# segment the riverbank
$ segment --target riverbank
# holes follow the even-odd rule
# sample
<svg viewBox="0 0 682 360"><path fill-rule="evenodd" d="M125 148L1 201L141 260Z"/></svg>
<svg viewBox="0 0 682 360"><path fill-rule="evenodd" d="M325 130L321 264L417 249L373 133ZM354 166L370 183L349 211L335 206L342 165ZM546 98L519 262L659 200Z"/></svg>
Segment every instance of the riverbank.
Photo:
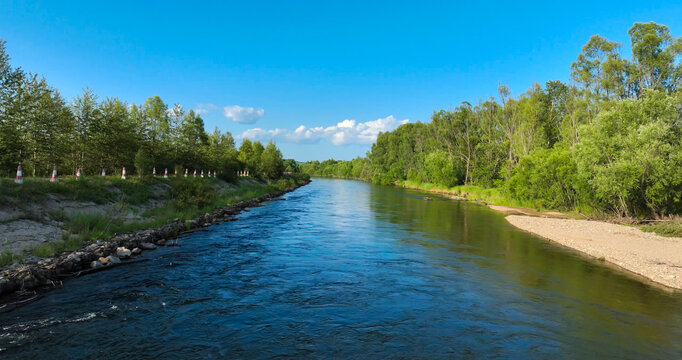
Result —
<svg viewBox="0 0 682 360"><path fill-rule="evenodd" d="M507 214L506 219L509 223L518 228L613 265L619 268L671 289L682 290L682 237L670 236L679 234L679 224L668 225L658 224L635 227L627 225L589 219L583 215L575 212L543 211L530 208L531 204L522 203L503 197L491 188L484 190L462 186L449 189L437 186L427 187L405 181L399 186L438 194L456 200L481 202L493 210ZM662 233L667 236L662 236L656 233ZM673 227L673 231L665 230Z"/></svg>
<svg viewBox="0 0 682 360"><path fill-rule="evenodd" d="M261 202L275 200L282 195L310 182L310 179L293 180L294 185L281 189L276 186L262 186L266 193L248 200L239 201L227 206L217 207L191 220L175 219L159 227L115 235L109 240L98 240L74 251L63 251L56 255L28 263L18 263L0 268L0 302L5 307L14 303L30 300L38 296L38 292L59 286L63 280L125 264L136 257L144 251L153 250L158 246L178 246L177 237L200 228L231 220L233 216L250 207L258 206ZM291 183L285 181L279 185Z"/></svg>
<svg viewBox="0 0 682 360"><path fill-rule="evenodd" d="M682 237L665 237L652 233L648 233L633 227L605 222L573 219L565 219L519 215L507 215L506 220L516 227L601 260L608 262L628 271L644 277L652 281L673 289L682 290Z"/></svg>

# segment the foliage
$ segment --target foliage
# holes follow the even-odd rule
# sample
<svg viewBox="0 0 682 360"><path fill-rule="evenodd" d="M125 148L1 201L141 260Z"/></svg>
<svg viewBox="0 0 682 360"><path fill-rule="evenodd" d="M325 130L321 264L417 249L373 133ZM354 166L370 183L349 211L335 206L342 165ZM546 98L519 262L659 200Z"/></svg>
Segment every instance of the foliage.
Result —
<svg viewBox="0 0 682 360"><path fill-rule="evenodd" d="M509 181L508 188L511 196L518 199L531 201L536 200L539 205L545 208L559 208L568 209L579 206L577 169L569 150L564 148L540 149L522 158Z"/></svg>
<svg viewBox="0 0 682 360"><path fill-rule="evenodd" d="M576 86L550 80L543 86L535 84L526 92L514 98L506 86L498 87L499 101L491 98L474 105L465 102L451 111L442 110L434 112L429 123L405 124L390 132L379 134L367 157L344 161L314 161L301 164L301 170L312 175L363 179L380 184L417 184L423 188L449 188L454 185L494 189L499 195L479 193L505 203L516 202L544 208L576 209L582 211L601 211L620 216L658 217L682 213L682 52L682 38L673 38L667 26L651 23L634 23L630 31L632 54L631 59L622 58L620 51L622 45L597 35L591 37L571 67L571 76Z"/></svg>
<svg viewBox="0 0 682 360"><path fill-rule="evenodd" d="M139 149L135 155L134 163L138 173L139 177L144 177L142 176L147 175L152 172L154 162L152 158L150 153L145 146L139 148Z"/></svg>
<svg viewBox="0 0 682 360"><path fill-rule="evenodd" d="M284 169L284 163L282 155L280 151L276 147L274 143L270 141L265 149L262 153L261 158L262 169L263 173L267 178L274 179L279 179L283 175Z"/></svg>
<svg viewBox="0 0 682 360"><path fill-rule="evenodd" d="M653 232L663 236L674 237L682 237L682 222L663 222L656 224L651 224L640 226L640 230L648 232Z"/></svg>
<svg viewBox="0 0 682 360"><path fill-rule="evenodd" d="M601 112L591 124L586 124L580 128L581 141L574 148L575 157L581 178L589 184L588 193L598 205L624 216L639 215L658 215L678 213L682 212L682 115L680 97L675 98L656 90L646 90L638 100L628 99L617 103L611 108Z"/></svg>
<svg viewBox="0 0 682 360"><path fill-rule="evenodd" d="M171 196L177 208L193 207L201 207L211 203L213 198L215 197L215 191L207 181L195 181L192 179L179 178L171 183Z"/></svg>
<svg viewBox="0 0 682 360"><path fill-rule="evenodd" d="M193 110L187 112L179 105L169 106L158 96L149 97L143 104L127 104L116 98L101 99L89 88L69 103L41 77L11 66L4 41L0 39L0 176L13 177L18 165L23 165L24 176L49 177L55 165L60 174L74 174L79 167L85 175L99 175L104 167L109 173L118 172L125 166L130 174L150 175L155 166L159 172L166 168L172 170L176 167L219 172L224 180L236 181L236 170L248 170L254 177L266 177L260 158L265 149L262 143L245 140L238 152L235 148L235 140L229 132L222 133L217 129L210 134L205 131L203 118ZM285 169L280 163L272 163L271 169ZM270 171L270 176L278 178L283 174Z"/></svg>

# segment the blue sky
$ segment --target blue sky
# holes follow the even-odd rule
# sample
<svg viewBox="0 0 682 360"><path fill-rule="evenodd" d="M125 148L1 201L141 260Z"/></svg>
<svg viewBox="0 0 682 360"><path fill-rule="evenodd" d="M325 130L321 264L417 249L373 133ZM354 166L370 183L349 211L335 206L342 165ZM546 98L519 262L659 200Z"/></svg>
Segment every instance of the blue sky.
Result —
<svg viewBox="0 0 682 360"><path fill-rule="evenodd" d="M6 42L13 64L46 77L69 100L90 86L100 97L115 96L128 102L141 103L149 96L160 95L167 104L181 103L186 109L202 109L208 131L217 126L237 137L250 136L266 140L273 138L286 156L299 160L348 159L365 154L378 131L391 129L404 122L427 121L433 110L453 108L463 101L474 102L495 95L498 84L507 84L516 95L525 91L533 83L569 79L569 67L591 35L598 34L624 44L623 54L629 57L627 29L636 21L654 21L669 26L674 36L682 36L682 2L614 1L483 2L381 1L290 1L180 2L162 1L74 2L0 0L0 35Z"/></svg>

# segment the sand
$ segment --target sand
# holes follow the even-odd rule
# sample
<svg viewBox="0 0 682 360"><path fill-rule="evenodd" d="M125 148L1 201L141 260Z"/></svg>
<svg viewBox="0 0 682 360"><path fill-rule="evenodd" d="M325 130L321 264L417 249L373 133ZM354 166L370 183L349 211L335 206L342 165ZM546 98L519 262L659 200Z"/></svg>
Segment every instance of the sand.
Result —
<svg viewBox="0 0 682 360"><path fill-rule="evenodd" d="M663 237L653 233L644 232L636 228L628 226L596 221L515 215L510 215L505 218L514 226L594 257L609 262L629 271L640 275L655 282L674 289L682 290L682 238Z"/></svg>

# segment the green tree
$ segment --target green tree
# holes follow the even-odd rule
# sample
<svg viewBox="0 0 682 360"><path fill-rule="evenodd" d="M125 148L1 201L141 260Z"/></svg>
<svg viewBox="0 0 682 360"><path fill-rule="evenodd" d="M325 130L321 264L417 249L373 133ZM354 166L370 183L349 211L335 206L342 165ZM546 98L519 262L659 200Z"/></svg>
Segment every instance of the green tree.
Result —
<svg viewBox="0 0 682 360"><path fill-rule="evenodd" d="M592 124L583 126L580 130L581 140L575 147L575 154L579 175L590 187L588 190L597 207L603 207L623 216L642 215L661 215L682 212L682 174L679 170L682 166L682 127L680 121L680 97L669 96L659 91L649 90L638 100L627 100L620 102L610 110L600 113Z"/></svg>
<svg viewBox="0 0 682 360"><path fill-rule="evenodd" d="M670 77L677 73L675 61L682 53L682 38L674 39L670 33L669 28L664 25L660 25L653 22L645 23L641 23L637 22L629 29L628 33L631 38L631 44L633 56L636 66L636 74L638 78L639 89L665 89L671 92L675 91L677 83Z"/></svg>
<svg viewBox="0 0 682 360"><path fill-rule="evenodd" d="M238 160L241 165L241 170L247 170L248 168L249 162L252 157L253 149L252 142L248 139L243 139L238 151Z"/></svg>
<svg viewBox="0 0 682 360"><path fill-rule="evenodd" d="M280 151L271 140L265 148L261 155L263 172L266 177L270 179L279 179L283 175L284 167L284 161L282 155Z"/></svg>
<svg viewBox="0 0 682 360"><path fill-rule="evenodd" d="M96 157L97 157L95 139L101 132L98 98L92 89L86 88L81 96L77 97L73 102L71 106L71 110L74 116L75 124L76 138L74 144L75 157L74 161L77 168L85 168L86 170L95 171Z"/></svg>
<svg viewBox="0 0 682 360"><path fill-rule="evenodd" d="M154 160L150 157L151 152L146 148L148 147L142 145L135 155L134 163L139 177L143 177L146 176L151 175L154 164Z"/></svg>
<svg viewBox="0 0 682 360"><path fill-rule="evenodd" d="M452 159L443 149L435 152L427 154L425 164L429 181L433 183L448 186L453 186L458 182L457 173Z"/></svg>

